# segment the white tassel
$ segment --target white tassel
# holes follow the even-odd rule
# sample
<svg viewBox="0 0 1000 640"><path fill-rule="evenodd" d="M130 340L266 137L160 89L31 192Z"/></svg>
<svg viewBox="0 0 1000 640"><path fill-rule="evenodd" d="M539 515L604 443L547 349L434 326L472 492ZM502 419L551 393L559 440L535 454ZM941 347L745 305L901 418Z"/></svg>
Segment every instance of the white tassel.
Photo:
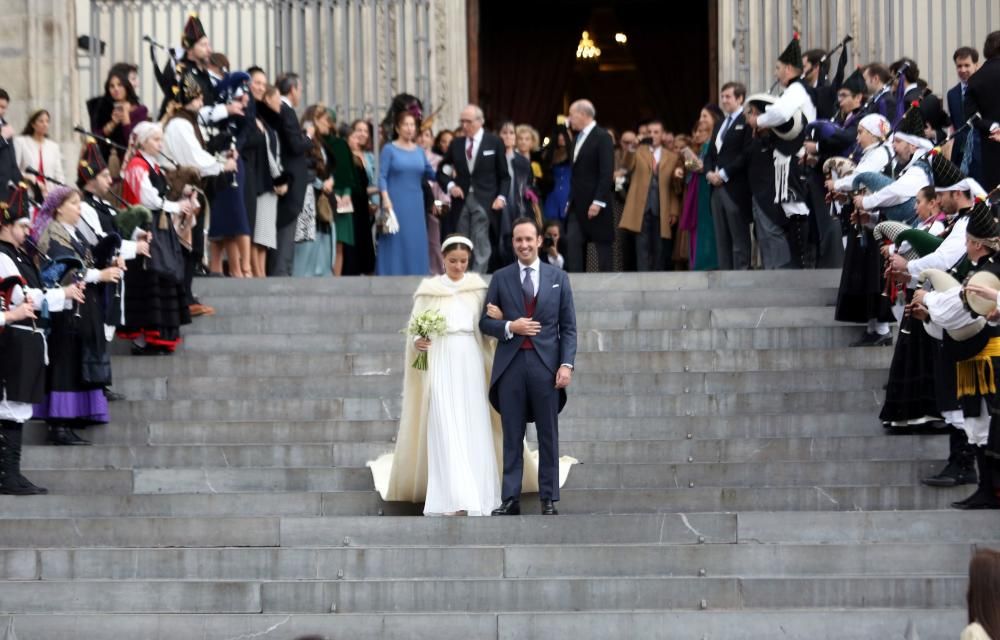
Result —
<svg viewBox="0 0 1000 640"><path fill-rule="evenodd" d="M785 155L776 150L773 153L775 164L775 198L774 202L780 204L788 201L788 188L791 157Z"/></svg>

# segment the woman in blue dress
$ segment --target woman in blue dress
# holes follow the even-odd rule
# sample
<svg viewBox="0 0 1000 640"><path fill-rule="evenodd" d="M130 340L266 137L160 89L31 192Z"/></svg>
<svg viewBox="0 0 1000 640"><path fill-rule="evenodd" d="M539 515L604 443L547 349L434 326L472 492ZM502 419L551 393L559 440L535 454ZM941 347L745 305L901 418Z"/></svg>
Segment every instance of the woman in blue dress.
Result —
<svg viewBox="0 0 1000 640"><path fill-rule="evenodd" d="M544 216L546 220L555 220L564 221L566 216L566 209L569 198L572 164L569 151L570 147L569 136L564 127L560 126L557 131L551 144L544 152L544 161L549 190L544 203Z"/></svg>
<svg viewBox="0 0 1000 640"><path fill-rule="evenodd" d="M423 187L425 181L434 179L435 173L422 148L416 144L417 123L415 115L408 111L403 111L396 116L394 140L383 147L380 158L379 186L382 203L390 219L394 216L400 229L394 233L388 233L385 227L379 237L376 258L376 275L429 275L429 262L427 248L427 234Z"/></svg>

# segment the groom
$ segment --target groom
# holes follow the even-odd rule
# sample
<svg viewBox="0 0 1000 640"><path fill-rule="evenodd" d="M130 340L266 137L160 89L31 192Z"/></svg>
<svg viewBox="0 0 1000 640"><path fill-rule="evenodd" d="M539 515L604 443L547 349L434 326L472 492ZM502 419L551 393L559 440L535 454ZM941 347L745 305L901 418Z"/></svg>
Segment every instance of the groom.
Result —
<svg viewBox="0 0 1000 640"><path fill-rule="evenodd" d="M542 515L557 515L554 503L559 499L558 415L566 401L566 389L571 382L577 346L575 310L569 280L565 272L541 261L538 255L542 242L541 230L532 218L519 218L513 222L513 248L518 261L499 270L492 276L485 302L500 308L505 316L502 320L491 319L485 311L479 324L483 333L498 339L490 386L490 402L501 415L503 432L503 463L502 504L492 515L519 515L523 460L523 444L527 422L535 422L539 441L539 491Z"/></svg>

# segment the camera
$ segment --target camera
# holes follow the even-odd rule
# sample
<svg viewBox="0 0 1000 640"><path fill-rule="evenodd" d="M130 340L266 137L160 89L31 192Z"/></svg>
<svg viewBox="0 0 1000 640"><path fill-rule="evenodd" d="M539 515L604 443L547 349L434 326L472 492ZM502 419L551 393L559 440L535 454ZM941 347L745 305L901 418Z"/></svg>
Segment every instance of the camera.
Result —
<svg viewBox="0 0 1000 640"><path fill-rule="evenodd" d="M554 245L555 241L552 235L548 234L545 234L543 240L542 249L547 251L551 249Z"/></svg>

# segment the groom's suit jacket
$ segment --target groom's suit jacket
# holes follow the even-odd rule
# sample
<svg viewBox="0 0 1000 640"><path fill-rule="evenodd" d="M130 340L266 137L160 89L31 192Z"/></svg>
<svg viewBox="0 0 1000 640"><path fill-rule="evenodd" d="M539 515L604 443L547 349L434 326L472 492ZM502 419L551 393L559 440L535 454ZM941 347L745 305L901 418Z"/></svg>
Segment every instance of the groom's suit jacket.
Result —
<svg viewBox="0 0 1000 640"><path fill-rule="evenodd" d="M536 308L532 318L541 324L541 333L531 338L534 348L542 362L552 373L554 387L556 370L563 364L575 365L577 338L575 310L569 279L565 271L539 261L539 283L536 300ZM493 275L487 292L486 303L498 306L504 314L504 320L489 319L484 309L479 328L485 334L497 338L498 344L494 360L490 384L490 401L494 408L501 411L496 384L525 342L525 336L514 335L510 340L506 339L505 328L507 323L527 316L524 299L521 287L519 261L496 271ZM560 411L566 402L566 390L560 390Z"/></svg>

